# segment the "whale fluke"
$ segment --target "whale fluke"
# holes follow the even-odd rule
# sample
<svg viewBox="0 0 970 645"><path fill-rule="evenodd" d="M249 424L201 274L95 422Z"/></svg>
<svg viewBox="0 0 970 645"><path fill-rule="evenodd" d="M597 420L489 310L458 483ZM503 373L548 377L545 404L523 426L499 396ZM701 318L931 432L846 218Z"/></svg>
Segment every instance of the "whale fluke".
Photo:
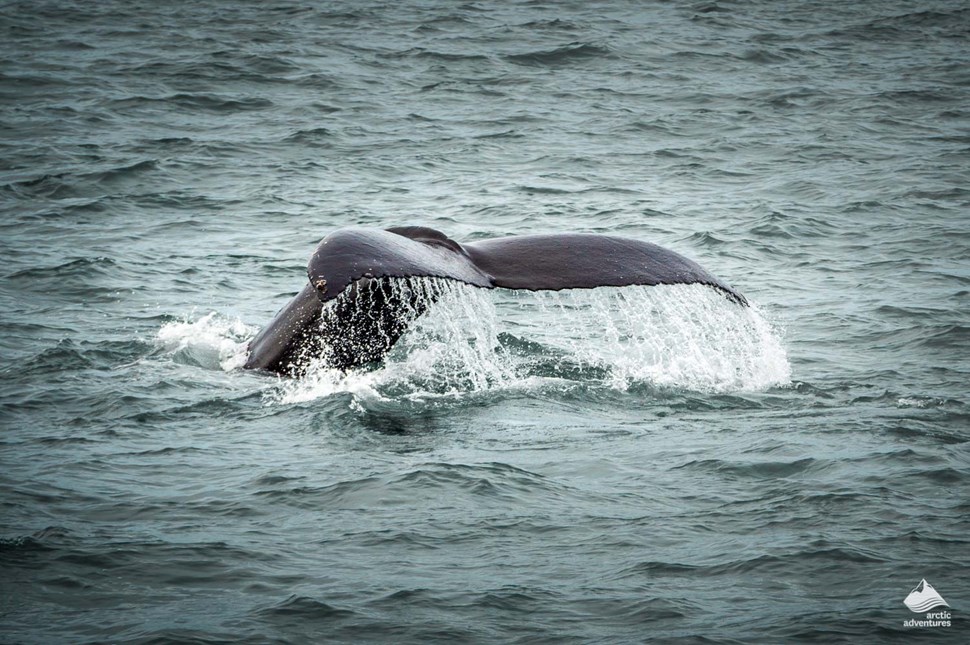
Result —
<svg viewBox="0 0 970 645"><path fill-rule="evenodd" d="M319 357L334 368L347 369L380 360L407 329L408 325L436 298L433 286L421 285L411 278L440 278L459 281L476 287L534 290L586 289L604 286L679 284L703 284L714 288L739 305L748 306L744 296L688 258L655 244L616 236L574 233L527 235L459 243L434 229L417 225L386 229L350 228L336 230L322 240L308 262L308 283L251 342L245 368L264 369L287 375L299 375L310 358ZM389 288L391 278L400 279L398 288Z"/></svg>

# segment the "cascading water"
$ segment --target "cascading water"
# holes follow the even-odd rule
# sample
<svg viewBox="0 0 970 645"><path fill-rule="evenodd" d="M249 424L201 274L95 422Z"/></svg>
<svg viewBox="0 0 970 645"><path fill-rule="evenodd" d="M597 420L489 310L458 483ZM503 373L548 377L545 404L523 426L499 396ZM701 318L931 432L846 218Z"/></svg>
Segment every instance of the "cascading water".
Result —
<svg viewBox="0 0 970 645"><path fill-rule="evenodd" d="M740 307L703 285L608 288L554 292L490 291L439 278L382 280L379 297L405 303L400 315L411 324L383 362L366 369L343 372L327 368L327 347L318 358L310 358L305 377L281 382L278 401L286 403L309 400L343 391L362 396L421 398L483 391L592 380L593 384L624 391L635 383L708 392L754 391L790 382L790 366L778 336L756 306Z"/></svg>
<svg viewBox="0 0 970 645"><path fill-rule="evenodd" d="M304 377L296 379L282 379L269 398L282 403L305 401L344 391L361 397L400 398L457 396L463 393L577 383L624 390L637 383L715 393L761 390L790 382L790 364L777 334L757 306L740 307L704 285L679 285L534 292L527 291L485 290L441 278L387 279L358 292L348 293L324 309L321 326L337 325L336 306L351 305L366 313L373 310L371 299L397 303L399 320L406 323L406 330L382 362L345 372L327 367L332 351L361 351L361 347L332 347L323 342L315 354L307 357ZM171 322L161 328L156 339L162 350L184 362L228 371L239 368L245 359L245 341L255 331L242 323L211 314L192 322ZM401 332L388 321L367 313L381 343ZM352 336L346 343L364 342Z"/></svg>
<svg viewBox="0 0 970 645"><path fill-rule="evenodd" d="M557 348L559 356L574 364L598 367L608 371L607 382L616 389L625 389L635 382L648 382L655 385L714 392L758 390L790 381L790 368L786 354L775 332L756 306L740 307L728 301L719 293L703 285L664 285L553 292L514 293L528 313L517 321L522 335L549 348Z"/></svg>

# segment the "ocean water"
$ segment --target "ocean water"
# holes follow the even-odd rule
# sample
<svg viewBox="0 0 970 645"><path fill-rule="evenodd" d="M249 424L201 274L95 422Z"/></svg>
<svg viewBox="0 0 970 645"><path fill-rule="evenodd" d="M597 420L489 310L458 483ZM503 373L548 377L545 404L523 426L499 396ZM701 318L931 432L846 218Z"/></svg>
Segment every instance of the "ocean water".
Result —
<svg viewBox="0 0 970 645"><path fill-rule="evenodd" d="M0 642L283 643L967 642L970 591L970 11L963 2L443 2L200 2L7 2L0 6L0 585ZM525 294L448 285L440 303L419 320L381 366L345 375L317 367L299 381L241 370L247 342L304 283L306 261L319 239L337 227L429 225L460 241L539 232L576 231L616 234L657 243L694 258L754 303L743 310L702 285ZM951 626L912 627L904 598L925 577L949 604Z"/></svg>

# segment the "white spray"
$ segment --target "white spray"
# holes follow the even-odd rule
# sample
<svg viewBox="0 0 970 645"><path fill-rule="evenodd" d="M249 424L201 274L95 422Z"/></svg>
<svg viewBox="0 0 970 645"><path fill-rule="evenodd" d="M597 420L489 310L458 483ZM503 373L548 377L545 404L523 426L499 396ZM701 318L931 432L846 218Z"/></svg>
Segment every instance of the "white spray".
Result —
<svg viewBox="0 0 970 645"><path fill-rule="evenodd" d="M271 398L281 404L310 400L340 392L353 393L357 399L456 397L472 392L540 387L552 383L567 387L578 373L585 383L624 391L636 383L714 393L762 390L790 382L791 367L777 334L757 306L741 307L704 285L641 286L552 292L485 290L438 278L390 282L390 289L428 300L426 312L416 318L382 363L346 373L327 368L323 361L312 362L304 379L281 379ZM157 341L166 352L188 354L191 362L228 371L240 368L245 360L245 346L256 330L241 323L210 314L194 322L170 322L160 329ZM536 376L536 364L568 365L570 369Z"/></svg>

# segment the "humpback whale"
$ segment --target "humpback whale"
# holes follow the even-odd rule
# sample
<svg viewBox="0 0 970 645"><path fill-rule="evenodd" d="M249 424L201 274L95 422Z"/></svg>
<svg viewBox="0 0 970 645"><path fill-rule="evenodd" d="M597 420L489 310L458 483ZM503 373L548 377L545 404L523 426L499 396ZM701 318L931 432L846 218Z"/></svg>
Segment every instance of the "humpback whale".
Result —
<svg viewBox="0 0 970 645"><path fill-rule="evenodd" d="M282 375L299 376L310 358L322 359L329 367L345 370L381 360L414 320L436 299L434 281L421 283L413 278L437 278L458 281L477 287L534 290L586 289L604 286L703 284L716 289L739 306L748 306L745 297L687 257L649 242L609 235L570 233L525 235L458 243L435 229L416 225L386 229L346 228L333 231L322 240L310 258L307 268L308 283L251 342L245 368L268 370Z"/></svg>

